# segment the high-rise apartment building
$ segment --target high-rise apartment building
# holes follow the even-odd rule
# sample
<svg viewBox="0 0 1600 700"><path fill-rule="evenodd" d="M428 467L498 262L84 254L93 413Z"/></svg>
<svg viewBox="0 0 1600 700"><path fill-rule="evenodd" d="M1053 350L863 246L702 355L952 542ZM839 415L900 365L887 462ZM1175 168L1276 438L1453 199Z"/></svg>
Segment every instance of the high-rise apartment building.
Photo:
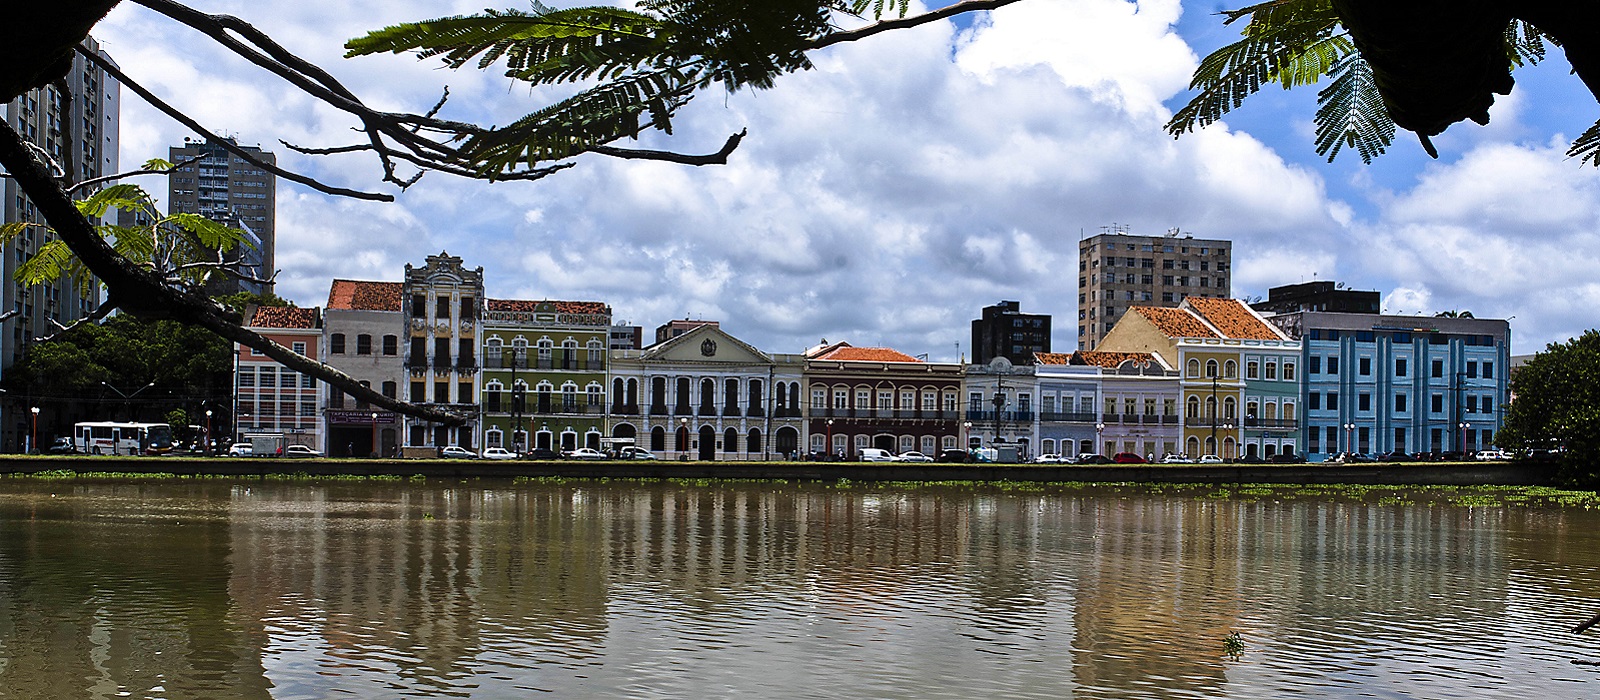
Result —
<svg viewBox="0 0 1600 700"><path fill-rule="evenodd" d="M1078 349L1094 349L1130 306L1176 307L1186 297L1231 298L1231 241L1195 238L1175 228L1160 236L1136 236L1119 227L1081 241L1079 253Z"/></svg>
<svg viewBox="0 0 1600 700"><path fill-rule="evenodd" d="M112 174L118 170L120 85L97 66L76 53L66 78L68 93L62 96L53 86L31 91L2 106L4 121L27 140L35 144L76 181ZM9 367L23 355L34 338L50 335L59 329L54 323L69 324L92 312L101 303L97 280L64 278L54 283L26 286L14 282L16 269L56 236L42 227L31 227L4 245L0 274L0 310L16 310L20 315L5 322L0 337L0 367ZM43 216L13 179L2 179L4 222L44 222ZM105 58L94 39L88 37L83 46Z"/></svg>
<svg viewBox="0 0 1600 700"><path fill-rule="evenodd" d="M168 205L170 213L198 213L235 228L243 228L259 241L258 257L255 251L241 251L246 255L243 265L259 264L256 276L267 279L275 270L275 175L214 143L187 139L183 145L169 148L169 162L184 163L169 176ZM256 146L240 146L230 137L230 142L264 163L276 165L275 155ZM211 292L223 294L241 290L271 292L273 286L225 285L213 286Z"/></svg>
<svg viewBox="0 0 1600 700"><path fill-rule="evenodd" d="M1051 353L1051 316L1046 314L1024 314L1020 312L1020 304L1015 301L1002 301L998 304L982 308L981 317L971 322L972 363L978 365L987 364L996 357L1006 357L1014 365L1034 365L1034 353Z"/></svg>

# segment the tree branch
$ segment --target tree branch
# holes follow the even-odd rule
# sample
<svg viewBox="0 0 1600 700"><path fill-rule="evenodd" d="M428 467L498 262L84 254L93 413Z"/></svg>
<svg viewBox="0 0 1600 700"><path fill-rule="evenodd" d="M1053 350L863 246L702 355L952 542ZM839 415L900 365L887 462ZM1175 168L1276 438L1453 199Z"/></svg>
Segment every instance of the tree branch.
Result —
<svg viewBox="0 0 1600 700"><path fill-rule="evenodd" d="M78 209L49 171L35 158L20 135L8 125L0 123L0 161L35 204L55 232L92 274L104 281L107 291L106 304L145 319L169 319L210 330L225 338L256 350L285 366L320 379L358 398L422 420L453 425L463 425L468 417L434 409L416 406L385 396L340 371L296 353L271 340L241 326L242 319L202 295L167 285L160 273L131 264L113 250Z"/></svg>
<svg viewBox="0 0 1600 700"><path fill-rule="evenodd" d="M940 9L913 16L881 21L852 30L833 32L818 38L805 47L809 51L845 42L856 41L888 31L913 27L970 12L996 9L1020 0L964 0Z"/></svg>
<svg viewBox="0 0 1600 700"><path fill-rule="evenodd" d="M150 175L169 174L177 169L200 161L205 156L198 156L172 164L172 168L160 169L142 169L113 174L92 178L79 182L67 189L67 193L71 195L85 188L99 184L143 175Z"/></svg>
<svg viewBox="0 0 1600 700"><path fill-rule="evenodd" d="M617 158L655 160L696 166L711 165L726 165L728 157L738 146L747 133L747 129L742 129L738 133L731 135L720 150L715 153L706 155L689 155L666 151L639 149L629 149L606 146L596 146L590 148L592 152Z"/></svg>

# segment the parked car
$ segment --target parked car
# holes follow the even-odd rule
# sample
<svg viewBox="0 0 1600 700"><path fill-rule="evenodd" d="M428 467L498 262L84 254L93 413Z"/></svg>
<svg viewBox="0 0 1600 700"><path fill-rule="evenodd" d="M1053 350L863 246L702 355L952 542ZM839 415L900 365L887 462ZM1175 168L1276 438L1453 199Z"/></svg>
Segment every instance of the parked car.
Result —
<svg viewBox="0 0 1600 700"><path fill-rule="evenodd" d="M941 452L937 459L938 462L947 463L966 463L971 461L971 455L967 450L957 449L949 449Z"/></svg>
<svg viewBox="0 0 1600 700"><path fill-rule="evenodd" d="M1075 461L1076 464L1109 464L1114 463L1112 459L1096 453L1084 453L1079 455Z"/></svg>
<svg viewBox="0 0 1600 700"><path fill-rule="evenodd" d="M1038 456L1031 460L1033 463L1046 464L1056 464L1067 463L1067 460L1058 454L1049 453Z"/></svg>
<svg viewBox="0 0 1600 700"><path fill-rule="evenodd" d="M536 447L522 454L521 458L525 460L556 460L561 456L551 449L546 447Z"/></svg>
<svg viewBox="0 0 1600 700"><path fill-rule="evenodd" d="M58 437L43 451L47 454L77 454L78 452L72 437Z"/></svg>
<svg viewBox="0 0 1600 700"><path fill-rule="evenodd" d="M1208 455L1203 455L1198 459L1197 463L1202 464L1221 464L1225 461L1217 455L1207 454Z"/></svg>
<svg viewBox="0 0 1600 700"><path fill-rule="evenodd" d="M1303 463L1306 461L1304 456L1300 454L1291 452L1284 452L1273 455L1267 462L1279 464L1292 464Z"/></svg>
<svg viewBox="0 0 1600 700"><path fill-rule="evenodd" d="M896 456L894 461L903 462L932 462L934 459L918 451L909 451Z"/></svg>
<svg viewBox="0 0 1600 700"><path fill-rule="evenodd" d="M568 459L587 460L602 460L607 459L607 455L595 449L586 447L579 447L564 454Z"/></svg>
<svg viewBox="0 0 1600 700"><path fill-rule="evenodd" d="M1401 462L1416 461L1416 457L1401 450L1396 450L1391 452L1381 454L1377 456L1377 461L1386 462Z"/></svg>
<svg viewBox="0 0 1600 700"><path fill-rule="evenodd" d="M618 458L625 459L658 460L658 456L646 449L635 446L625 446L620 449L618 453Z"/></svg>
<svg viewBox="0 0 1600 700"><path fill-rule="evenodd" d="M891 462L895 461L894 455L886 450L878 448L860 448L858 453L860 462Z"/></svg>
<svg viewBox="0 0 1600 700"><path fill-rule="evenodd" d="M254 456L253 444L246 442L239 442L231 445L228 450L228 455L236 457L249 457Z"/></svg>
<svg viewBox="0 0 1600 700"><path fill-rule="evenodd" d="M1374 460L1361 453L1353 452L1342 452L1330 456L1324 460L1324 462L1343 463L1369 463ZM1418 455L1419 461L1422 456Z"/></svg>
<svg viewBox="0 0 1600 700"><path fill-rule="evenodd" d="M295 444L293 445L287 445L284 449L283 456L290 458L319 458L323 456L321 453L308 446L304 445Z"/></svg>
<svg viewBox="0 0 1600 700"><path fill-rule="evenodd" d="M1495 449L1479 451L1474 457L1479 461L1506 461L1512 459L1511 455L1504 451Z"/></svg>
<svg viewBox="0 0 1600 700"><path fill-rule="evenodd" d="M517 454L501 447L487 447L481 454L482 459L495 460L509 460L517 458Z"/></svg>
<svg viewBox="0 0 1600 700"><path fill-rule="evenodd" d="M478 455L460 446L451 445L442 448L440 452L440 457L448 459L477 459Z"/></svg>
<svg viewBox="0 0 1600 700"><path fill-rule="evenodd" d="M1119 464L1143 464L1148 462L1144 457L1136 453L1128 452L1118 452L1112 458L1112 462Z"/></svg>
<svg viewBox="0 0 1600 700"><path fill-rule="evenodd" d="M1167 464L1190 464L1195 463L1196 460L1183 455L1175 454L1170 454L1164 456L1160 461L1160 463Z"/></svg>

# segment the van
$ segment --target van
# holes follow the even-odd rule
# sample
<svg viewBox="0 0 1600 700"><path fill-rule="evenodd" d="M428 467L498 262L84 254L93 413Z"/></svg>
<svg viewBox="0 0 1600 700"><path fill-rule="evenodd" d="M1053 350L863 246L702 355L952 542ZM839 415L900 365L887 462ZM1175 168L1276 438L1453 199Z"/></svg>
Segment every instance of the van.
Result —
<svg viewBox="0 0 1600 700"><path fill-rule="evenodd" d="M859 451L859 460L865 462L892 462L896 459L893 454L886 450L877 448L861 448Z"/></svg>

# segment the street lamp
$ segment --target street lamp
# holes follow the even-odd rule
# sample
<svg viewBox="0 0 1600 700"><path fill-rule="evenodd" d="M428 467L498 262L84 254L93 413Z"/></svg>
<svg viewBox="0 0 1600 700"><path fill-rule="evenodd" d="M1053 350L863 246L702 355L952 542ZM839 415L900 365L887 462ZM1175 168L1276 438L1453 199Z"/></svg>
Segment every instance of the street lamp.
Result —
<svg viewBox="0 0 1600 700"><path fill-rule="evenodd" d="M1458 441L1460 446L1459 450L1463 456L1466 452L1465 446L1466 442L1466 432L1469 427L1470 429L1470 423L1463 421L1458 424Z"/></svg>
<svg viewBox="0 0 1600 700"><path fill-rule="evenodd" d="M1097 422L1095 427L1097 435L1095 449L1098 452L1104 451L1103 442L1103 432L1106 426L1104 422Z"/></svg>
<svg viewBox="0 0 1600 700"><path fill-rule="evenodd" d="M28 452L37 452L37 425L38 419L41 409L37 405L30 408L32 419L32 435Z"/></svg>
<svg viewBox="0 0 1600 700"><path fill-rule="evenodd" d="M971 438L970 434L973 423L970 421L965 421L963 424L963 448L970 450L971 446L970 442Z"/></svg>
<svg viewBox="0 0 1600 700"><path fill-rule="evenodd" d="M210 409L206 409L205 414L206 418L206 422L204 438L205 442L204 444L203 453L209 455L212 449L211 436L211 418L214 412Z"/></svg>
<svg viewBox="0 0 1600 700"><path fill-rule="evenodd" d="M371 412L372 426L372 446L371 450L374 457L379 456L378 427L377 429L378 412Z"/></svg>
<svg viewBox="0 0 1600 700"><path fill-rule="evenodd" d="M677 448L680 454L680 459L686 459L689 436L687 425L688 421L686 417L680 417L680 430Z"/></svg>
<svg viewBox="0 0 1600 700"><path fill-rule="evenodd" d="M125 400L125 409L128 413L130 422L132 420L131 405L131 400L143 391L152 387L156 384L153 381L135 390L130 393L126 393L114 386L104 381L100 381L101 385L115 392Z"/></svg>
<svg viewBox="0 0 1600 700"><path fill-rule="evenodd" d="M1353 441L1353 432L1356 427L1354 423L1346 423L1344 426L1346 434L1346 452L1354 453L1355 451Z"/></svg>
<svg viewBox="0 0 1600 700"><path fill-rule="evenodd" d="M1221 426L1222 430L1226 433L1226 437L1232 437L1236 425L1231 421L1224 421ZM1219 452L1226 452L1219 443L1217 446ZM1235 454L1233 455L1227 455L1230 459L1239 457Z"/></svg>
<svg viewBox="0 0 1600 700"><path fill-rule="evenodd" d="M826 429L827 440L825 447L825 453L831 456L833 452L832 441L832 428L834 423L834 419L830 418L826 420L827 431Z"/></svg>

